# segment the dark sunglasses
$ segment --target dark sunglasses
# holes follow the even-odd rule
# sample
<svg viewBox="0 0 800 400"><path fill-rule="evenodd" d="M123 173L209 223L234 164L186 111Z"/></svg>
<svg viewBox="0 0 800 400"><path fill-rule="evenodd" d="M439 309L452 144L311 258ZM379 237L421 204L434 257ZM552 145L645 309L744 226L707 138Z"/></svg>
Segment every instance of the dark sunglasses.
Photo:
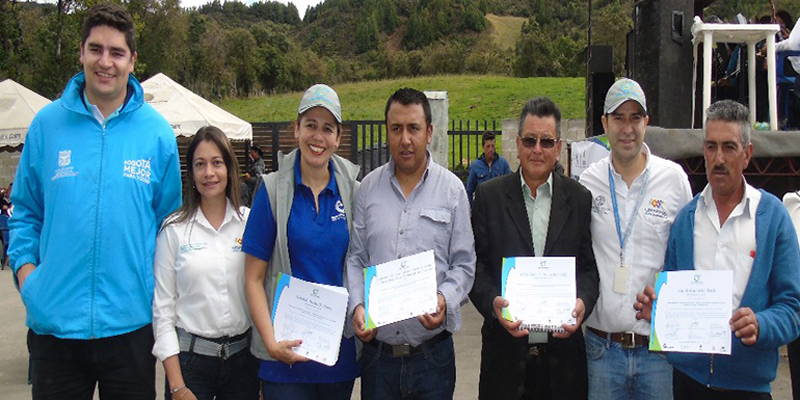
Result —
<svg viewBox="0 0 800 400"><path fill-rule="evenodd" d="M547 138L525 137L519 137L524 147L529 148L534 148L538 142L542 149L553 149L558 141L558 139L552 138Z"/></svg>

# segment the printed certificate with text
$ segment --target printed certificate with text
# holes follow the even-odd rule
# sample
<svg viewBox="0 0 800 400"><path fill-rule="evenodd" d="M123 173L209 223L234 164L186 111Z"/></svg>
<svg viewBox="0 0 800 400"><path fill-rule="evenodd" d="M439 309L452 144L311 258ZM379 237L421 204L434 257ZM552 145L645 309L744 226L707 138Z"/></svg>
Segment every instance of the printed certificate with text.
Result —
<svg viewBox="0 0 800 400"><path fill-rule="evenodd" d="M368 328L374 328L411 318L427 313L431 314L436 311L438 303L436 275L434 253L432 249L424 252L373 266L364 269L365 279L365 308Z"/></svg>
<svg viewBox="0 0 800 400"><path fill-rule="evenodd" d="M577 320L571 316L576 304L576 290L575 257L511 257L503 259L502 276L502 297L509 302L509 306L503 309L503 317L510 321L523 320L521 328L536 331L563 332L562 324L573 325Z"/></svg>
<svg viewBox="0 0 800 400"><path fill-rule="evenodd" d="M689 270L660 272L657 276L655 286L657 298L653 304L651 323L650 350L657 351L684 352L731 355L731 346L732 334L729 322L732 315L732 297L733 273L729 270Z"/></svg>
<svg viewBox="0 0 800 400"><path fill-rule="evenodd" d="M296 278L279 272L272 315L273 328L276 341L295 340L302 340L302 344L292 350L300 355L328 366L333 366L338 360L347 308L348 294L346 288L315 283Z"/></svg>

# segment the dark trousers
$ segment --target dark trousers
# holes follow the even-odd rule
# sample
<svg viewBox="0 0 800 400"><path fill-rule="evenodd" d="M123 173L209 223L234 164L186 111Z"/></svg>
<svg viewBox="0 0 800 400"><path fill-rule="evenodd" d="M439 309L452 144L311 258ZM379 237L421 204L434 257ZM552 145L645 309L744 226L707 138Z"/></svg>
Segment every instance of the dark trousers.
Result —
<svg viewBox="0 0 800 400"><path fill-rule="evenodd" d="M258 360L251 355L248 349L244 349L226 359L219 357L206 356L182 351L179 355L181 370L185 384L199 400L257 400L259 392L258 367ZM166 385L165 399L171 399L169 382L167 380Z"/></svg>
<svg viewBox="0 0 800 400"><path fill-rule="evenodd" d="M526 362L525 382L522 400L548 400L552 399L550 387L549 360L549 356L546 345L539 345L537 350L529 352Z"/></svg>
<svg viewBox="0 0 800 400"><path fill-rule="evenodd" d="M60 339L50 335L39 335L29 329L27 339L29 352L31 356L32 382L32 399L37 400L58 399L91 400L94 394L95 386L99 386L100 400L113 399L150 400L155 399L155 358L151 353L154 342L152 326L148 325L129 333L113 337L89 340Z"/></svg>
<svg viewBox="0 0 800 400"><path fill-rule="evenodd" d="M733 390L717 390L706 387L685 374L682 373L676 369L673 369L673 390L674 400L772 400L771 393L764 393Z"/></svg>
<svg viewBox="0 0 800 400"><path fill-rule="evenodd" d="M794 400L800 400L800 338L799 338L788 344L788 357L792 389L792 395Z"/></svg>
<svg viewBox="0 0 800 400"><path fill-rule="evenodd" d="M361 399L366 400L452 400L454 394L456 374L454 348L452 336L448 338L429 349L425 349L420 353L403 357L395 357L391 354L383 352L381 348L367 344L363 348L363 352L361 360L362 369L361 384Z"/></svg>
<svg viewBox="0 0 800 400"><path fill-rule="evenodd" d="M350 400L355 380L351 380L333 383L278 383L261 380L261 384L263 396L263 400L316 400L320 399L331 400Z"/></svg>

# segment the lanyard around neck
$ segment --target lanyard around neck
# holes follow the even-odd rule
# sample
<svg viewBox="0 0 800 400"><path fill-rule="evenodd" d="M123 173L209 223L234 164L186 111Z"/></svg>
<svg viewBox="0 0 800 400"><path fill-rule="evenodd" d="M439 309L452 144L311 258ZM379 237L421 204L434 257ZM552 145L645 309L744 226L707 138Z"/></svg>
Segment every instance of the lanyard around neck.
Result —
<svg viewBox="0 0 800 400"><path fill-rule="evenodd" d="M614 213L616 230L618 235L620 246L620 262L622 265L624 246L632 230L635 219L637 215L637 210L641 205L649 180L649 170L645 170L642 186L635 206L632 211L624 234L621 229L621 225L614 178L612 172L611 164L609 164L608 171L610 189Z"/></svg>

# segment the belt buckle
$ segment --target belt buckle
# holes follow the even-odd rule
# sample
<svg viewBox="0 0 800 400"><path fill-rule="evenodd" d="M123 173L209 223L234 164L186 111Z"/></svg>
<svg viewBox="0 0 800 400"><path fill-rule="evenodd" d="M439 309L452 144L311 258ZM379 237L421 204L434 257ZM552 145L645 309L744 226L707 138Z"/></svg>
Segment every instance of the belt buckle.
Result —
<svg viewBox="0 0 800 400"><path fill-rule="evenodd" d="M393 345L392 348L392 353L393 357L405 357L410 355L410 345L406 344L402 345Z"/></svg>
<svg viewBox="0 0 800 400"><path fill-rule="evenodd" d="M635 339L635 334L634 332L626 331L628 332L623 332L622 340L622 344L623 348L627 349L631 349L635 348L636 344Z"/></svg>
<svg viewBox="0 0 800 400"><path fill-rule="evenodd" d="M544 350L542 346L538 344L535 344L528 347L528 355L535 357L542 355Z"/></svg>

